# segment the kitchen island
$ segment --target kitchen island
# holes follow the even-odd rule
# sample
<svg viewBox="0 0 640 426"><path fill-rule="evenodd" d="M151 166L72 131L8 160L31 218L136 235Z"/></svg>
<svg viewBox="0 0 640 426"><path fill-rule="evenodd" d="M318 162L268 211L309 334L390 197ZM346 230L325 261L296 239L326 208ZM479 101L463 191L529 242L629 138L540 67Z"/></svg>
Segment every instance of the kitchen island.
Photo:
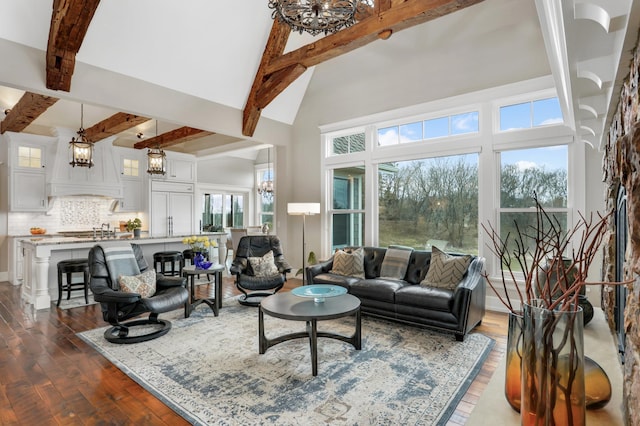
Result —
<svg viewBox="0 0 640 426"><path fill-rule="evenodd" d="M95 245L118 245L132 243L140 245L149 266L153 267L153 253L172 250L182 251L187 248L181 241L190 234L185 236L161 237L148 237L121 239L107 238L101 239L69 237L57 237L41 238L35 237L25 238L20 241L24 256L23 262L22 295L23 300L35 310L48 309L52 300L56 301L58 292L57 285L57 263L62 260L87 258L89 250ZM223 260L225 255L226 235L225 232L203 234L216 241L218 245L218 259Z"/></svg>

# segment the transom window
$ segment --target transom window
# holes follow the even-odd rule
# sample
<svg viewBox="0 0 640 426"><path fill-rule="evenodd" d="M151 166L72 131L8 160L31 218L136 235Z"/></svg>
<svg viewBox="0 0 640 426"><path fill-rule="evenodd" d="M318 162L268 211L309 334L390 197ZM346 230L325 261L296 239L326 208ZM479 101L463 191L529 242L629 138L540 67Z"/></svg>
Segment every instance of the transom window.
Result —
<svg viewBox="0 0 640 426"><path fill-rule="evenodd" d="M405 124L380 128L378 131L378 146L386 146L414 142L469 133L477 133L479 130L479 113L476 111L446 116Z"/></svg>
<svg viewBox="0 0 640 426"><path fill-rule="evenodd" d="M506 131L551 125L563 123L563 118L558 99L559 98L555 97L540 100L536 100L523 103L508 105L500 107L500 131Z"/></svg>
<svg viewBox="0 0 640 426"><path fill-rule="evenodd" d="M350 135L335 137L331 140L331 155L341 155L365 151L365 133L357 133Z"/></svg>

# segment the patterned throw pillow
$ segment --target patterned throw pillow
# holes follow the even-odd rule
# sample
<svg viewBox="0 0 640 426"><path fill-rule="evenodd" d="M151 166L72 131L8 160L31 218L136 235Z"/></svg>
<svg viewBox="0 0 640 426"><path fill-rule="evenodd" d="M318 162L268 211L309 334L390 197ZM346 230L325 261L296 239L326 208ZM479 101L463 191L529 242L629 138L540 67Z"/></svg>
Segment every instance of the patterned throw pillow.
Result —
<svg viewBox="0 0 640 426"><path fill-rule="evenodd" d="M467 270L472 259L470 255L460 256L451 256L441 251L437 247L433 246L431 260L428 272L425 278L420 284L421 285L454 290L460 282Z"/></svg>
<svg viewBox="0 0 640 426"><path fill-rule="evenodd" d="M249 257L248 260L251 267L253 271L255 277L267 277L279 274L278 268L276 267L274 259L273 252L269 250L264 256L260 257Z"/></svg>
<svg viewBox="0 0 640 426"><path fill-rule="evenodd" d="M118 277L118 282L121 291L128 293L135 293L140 294L142 298L147 298L153 296L156 291L156 273L154 269L149 269L141 274L134 276L126 276L122 275Z"/></svg>
<svg viewBox="0 0 640 426"><path fill-rule="evenodd" d="M413 248L400 246L390 246L385 253L381 267L380 277L398 279L404 279L409 262L410 257L413 251Z"/></svg>
<svg viewBox="0 0 640 426"><path fill-rule="evenodd" d="M349 253L342 250L336 251L333 258L333 267L329 272L335 274L360 278L365 278L364 267L364 252L362 248L359 248Z"/></svg>

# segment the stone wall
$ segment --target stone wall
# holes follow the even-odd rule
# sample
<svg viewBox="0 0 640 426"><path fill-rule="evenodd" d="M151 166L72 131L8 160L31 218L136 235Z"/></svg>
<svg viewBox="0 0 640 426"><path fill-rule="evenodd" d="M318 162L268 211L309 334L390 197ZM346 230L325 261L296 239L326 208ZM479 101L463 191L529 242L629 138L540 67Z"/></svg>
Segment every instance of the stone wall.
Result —
<svg viewBox="0 0 640 426"><path fill-rule="evenodd" d="M618 107L610 125L603 161L604 180L607 185L606 198L608 211L615 211L618 192L621 184L627 191L628 239L625 255L624 277L632 283L627 285L628 295L626 302L624 326L626 331L626 340L623 399L625 403L625 416L627 424L640 425L640 200L640 123L638 119L638 106L640 102L638 88L640 69L640 53L637 46L628 70L629 74L623 85ZM610 231L605 250L603 276L605 281L615 281L615 221L611 220L609 225ZM602 297L602 305L609 318L610 327L613 327L615 297L613 289L606 285Z"/></svg>

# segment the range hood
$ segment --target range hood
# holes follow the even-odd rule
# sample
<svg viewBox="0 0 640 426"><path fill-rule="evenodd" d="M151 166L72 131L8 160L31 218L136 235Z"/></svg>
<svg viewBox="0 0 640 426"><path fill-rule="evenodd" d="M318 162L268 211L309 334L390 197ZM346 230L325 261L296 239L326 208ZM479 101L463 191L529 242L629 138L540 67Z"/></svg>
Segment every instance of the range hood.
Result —
<svg viewBox="0 0 640 426"><path fill-rule="evenodd" d="M55 147L51 147L54 160L53 168L49 170L51 174L48 180L47 193L48 197L73 196L95 196L119 199L123 197L123 190L119 171L114 154L112 143L116 136L111 137L95 143L93 156L94 166L90 168L82 167L72 167L69 163L69 141L77 135L69 129L58 128L58 140Z"/></svg>

